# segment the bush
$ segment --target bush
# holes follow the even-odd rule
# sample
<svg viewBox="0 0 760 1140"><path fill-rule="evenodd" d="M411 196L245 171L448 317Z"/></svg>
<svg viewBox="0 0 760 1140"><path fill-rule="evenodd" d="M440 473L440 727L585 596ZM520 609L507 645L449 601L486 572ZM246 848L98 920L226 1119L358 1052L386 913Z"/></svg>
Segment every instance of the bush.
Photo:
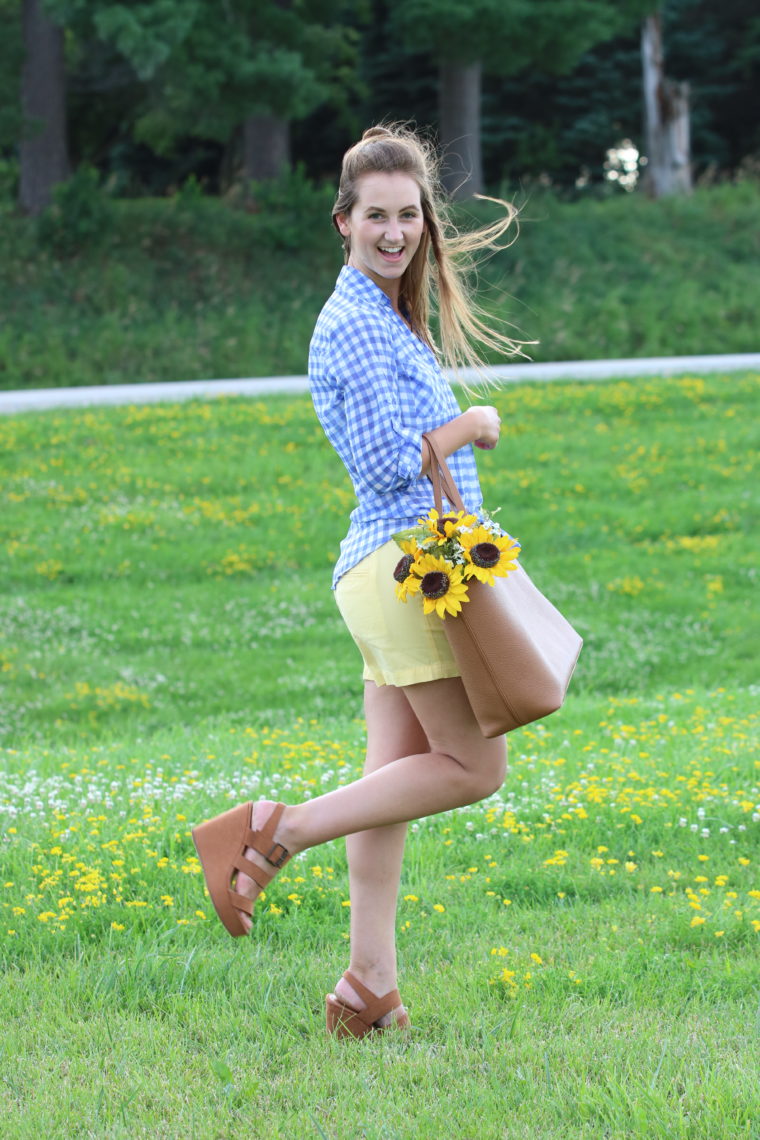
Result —
<svg viewBox="0 0 760 1140"><path fill-rule="evenodd" d="M330 186L318 187L307 177L304 166L300 164L293 171L267 182L251 183L250 190L253 204L256 238L264 247L274 250L297 251L323 245L325 232L329 232L329 222L335 189Z"/></svg>
<svg viewBox="0 0 760 1140"><path fill-rule="evenodd" d="M72 256L84 248L90 248L102 241L112 222L112 210L110 201L101 189L98 172L90 166L84 165L79 167L72 177L54 189L53 202L40 216L37 232L40 244L62 258Z"/></svg>
<svg viewBox="0 0 760 1140"><path fill-rule="evenodd" d="M6 159L0 158L0 213L4 213L13 208L17 192L19 172L19 164L17 159Z"/></svg>

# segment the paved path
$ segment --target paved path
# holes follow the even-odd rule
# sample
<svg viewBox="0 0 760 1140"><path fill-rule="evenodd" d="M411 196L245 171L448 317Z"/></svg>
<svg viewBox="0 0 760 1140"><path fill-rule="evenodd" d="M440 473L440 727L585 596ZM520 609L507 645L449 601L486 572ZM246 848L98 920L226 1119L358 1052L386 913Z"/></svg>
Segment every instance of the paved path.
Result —
<svg viewBox="0 0 760 1140"><path fill-rule="evenodd" d="M21 390L0 393L0 415L51 408L66 408L113 404L144 404L152 402L239 395L254 397L281 394L303 393L309 389L306 376L229 379L66 388ZM726 372L760 369L760 353L747 354L693 356L548 363L527 363L496 366L486 370L487 377L499 384L521 381L584 380L693 373ZM466 369L459 374L464 381L478 380L478 374Z"/></svg>

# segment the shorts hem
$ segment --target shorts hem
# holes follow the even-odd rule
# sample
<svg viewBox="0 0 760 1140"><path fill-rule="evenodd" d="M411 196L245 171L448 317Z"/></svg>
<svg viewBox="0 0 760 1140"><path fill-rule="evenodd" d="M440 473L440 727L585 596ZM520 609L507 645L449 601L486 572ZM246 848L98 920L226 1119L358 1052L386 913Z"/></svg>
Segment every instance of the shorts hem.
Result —
<svg viewBox="0 0 760 1140"><path fill-rule="evenodd" d="M460 670L454 665L442 663L438 665L429 664L415 668L396 671L391 674L389 679L385 676L365 668L363 672L363 680L373 681L378 687L386 686L401 687L441 679L460 676Z"/></svg>

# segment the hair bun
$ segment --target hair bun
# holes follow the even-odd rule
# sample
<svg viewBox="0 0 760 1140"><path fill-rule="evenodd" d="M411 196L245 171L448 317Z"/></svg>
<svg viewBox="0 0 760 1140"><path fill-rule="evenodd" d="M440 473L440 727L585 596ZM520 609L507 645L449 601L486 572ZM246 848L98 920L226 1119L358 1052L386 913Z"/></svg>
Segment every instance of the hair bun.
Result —
<svg viewBox="0 0 760 1140"><path fill-rule="evenodd" d="M393 137L391 131L387 128L383 126L374 126L364 131L361 141L368 141L372 139L383 138L389 138Z"/></svg>

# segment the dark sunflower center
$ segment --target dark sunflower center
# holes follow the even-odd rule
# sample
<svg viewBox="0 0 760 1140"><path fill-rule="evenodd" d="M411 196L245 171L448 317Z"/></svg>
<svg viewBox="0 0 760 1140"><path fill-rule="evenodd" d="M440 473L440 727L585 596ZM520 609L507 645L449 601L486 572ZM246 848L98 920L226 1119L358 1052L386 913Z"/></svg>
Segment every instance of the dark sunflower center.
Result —
<svg viewBox="0 0 760 1140"><path fill-rule="evenodd" d="M473 546L470 552L472 562L477 566L483 568L491 568L497 565L499 561L501 552L495 544L488 542L481 542Z"/></svg>
<svg viewBox="0 0 760 1140"><path fill-rule="evenodd" d="M394 579L399 583L403 583L409 575L410 568L414 560L411 554L405 554L398 562L393 572Z"/></svg>
<svg viewBox="0 0 760 1140"><path fill-rule="evenodd" d="M450 581L449 577L446 573L439 571L434 571L424 575L421 582L421 591L425 597L434 600L444 597L449 589Z"/></svg>
<svg viewBox="0 0 760 1140"><path fill-rule="evenodd" d="M437 522L437 529L439 533L445 536L446 532L445 528L445 524L448 523L456 524L457 520L455 516L443 516Z"/></svg>

